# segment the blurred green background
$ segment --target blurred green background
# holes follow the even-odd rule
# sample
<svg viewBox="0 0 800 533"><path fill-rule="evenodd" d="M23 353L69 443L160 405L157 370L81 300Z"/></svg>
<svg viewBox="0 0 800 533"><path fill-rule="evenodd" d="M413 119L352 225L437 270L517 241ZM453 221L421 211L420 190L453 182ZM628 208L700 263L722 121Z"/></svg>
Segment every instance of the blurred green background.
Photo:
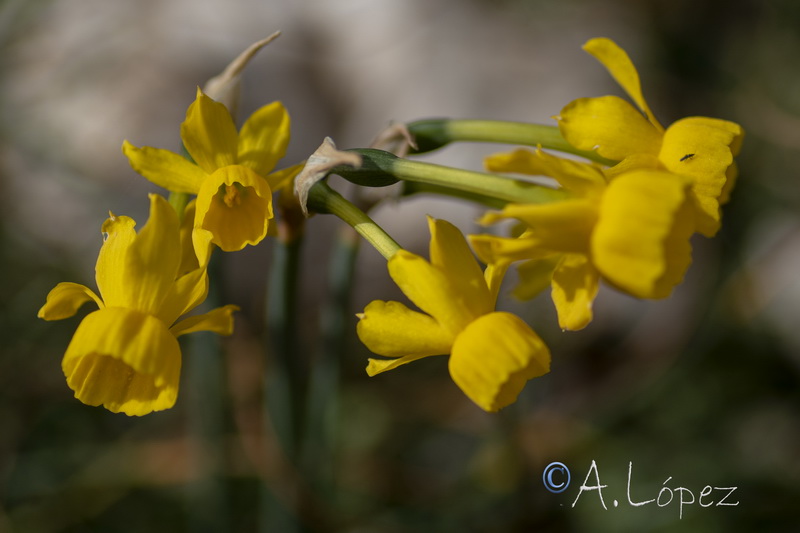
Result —
<svg viewBox="0 0 800 533"><path fill-rule="evenodd" d="M794 0L610 0L339 0L198 0L109 2L104 0L0 0L0 470L0 532L252 531L430 532L627 531L796 531L800 484L800 61L800 5ZM250 43L280 28L284 34L255 59L243 78L242 117L275 98L284 101L293 117L293 138L286 165L307 157L328 134L344 147L364 146L389 122L440 116L546 122L574 97L621 94L601 67L579 48L588 38L607 35L626 48L639 68L648 101L663 123L694 114L736 120L746 129L738 184L724 212L724 228L713 241L697 237L690 275L669 300L640 302L606 289L600 292L594 323L580 333L560 333L547 294L527 304L503 299L501 307L518 312L546 339L553 353L552 373L529 384L516 404L493 416L480 411L450 382L445 358L432 358L371 379L363 372L368 354L354 336L354 314L372 299L399 299L376 252L364 247L355 266L355 292L345 306L342 356L333 361L325 351L336 343L319 329L333 318L324 310L336 223L330 216L311 219L303 252L298 305L301 365L314 369L306 445L287 442L280 366L264 346L266 276L275 255L271 242L218 260L219 300L241 306L233 338L198 335L185 346L181 396L173 410L135 419L79 404L66 385L59 361L81 316L50 324L35 318L48 290L61 280L92 285L101 224L109 209L145 221L147 192L158 190L130 170L120 150L122 142L176 149L179 126L196 89ZM421 198L386 203L374 215L403 245L421 252L427 239L424 213L453 220L466 230L474 229L475 206ZM697 499L704 487L737 487L726 506L679 505L677 492L669 505L630 506L626 497L630 467L632 502L656 498L663 487L691 489ZM494 147L455 146L427 158L474 169ZM554 460L568 465L573 482L563 494L551 494L542 484L543 469ZM607 509L594 490L578 494L594 460ZM719 502L721 491L702 500Z"/></svg>

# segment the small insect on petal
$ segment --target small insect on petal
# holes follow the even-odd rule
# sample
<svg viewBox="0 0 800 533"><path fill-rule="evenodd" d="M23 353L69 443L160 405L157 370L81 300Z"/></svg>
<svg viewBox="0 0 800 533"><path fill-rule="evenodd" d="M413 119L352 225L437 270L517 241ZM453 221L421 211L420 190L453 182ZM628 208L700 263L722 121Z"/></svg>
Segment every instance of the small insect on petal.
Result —
<svg viewBox="0 0 800 533"><path fill-rule="evenodd" d="M691 159L695 155L694 153L690 153L683 156L679 161L685 161Z"/></svg>

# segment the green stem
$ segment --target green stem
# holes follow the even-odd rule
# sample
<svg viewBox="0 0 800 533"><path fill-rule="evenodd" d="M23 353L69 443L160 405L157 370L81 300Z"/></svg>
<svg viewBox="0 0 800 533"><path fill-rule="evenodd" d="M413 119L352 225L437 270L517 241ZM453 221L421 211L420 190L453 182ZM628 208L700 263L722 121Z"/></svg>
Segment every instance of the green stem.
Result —
<svg viewBox="0 0 800 533"><path fill-rule="evenodd" d="M189 195L186 193L181 193L171 192L168 196L168 203L174 208L178 215L180 221L183 219L185 208L189 201Z"/></svg>
<svg viewBox="0 0 800 533"><path fill-rule="evenodd" d="M318 213L335 215L351 226L380 253L388 260L402 247L365 213L328 186L324 181L319 181L311 188L308 195L308 207Z"/></svg>
<svg viewBox="0 0 800 533"><path fill-rule="evenodd" d="M385 176L392 176L397 179L452 189L462 192L508 202L523 203L547 203L564 199L568 193L540 185L513 179L499 175L465 170L429 163L399 158L388 152L372 149L358 149L352 150L362 156L363 163L360 168L342 166L334 168L332 172L358 184L367 185L372 181L380 183L385 181Z"/></svg>
<svg viewBox="0 0 800 533"><path fill-rule="evenodd" d="M267 408L277 435L288 457L296 461L302 434L306 384L306 368L297 343L297 302L298 278L302 237L299 236L287 242L277 239L273 248L273 258L268 286L267 303L267 325L269 353L273 359L267 363L274 370L268 375L267 386Z"/></svg>
<svg viewBox="0 0 800 533"><path fill-rule="evenodd" d="M307 413L306 438L304 442L304 466L307 479L311 480L324 499L330 503L338 496L335 490L336 443L338 435L340 366L347 353L347 342L355 328L352 323L355 318L351 305L352 291L354 285L356 262L361 240L359 236L351 227L342 225L337 235L329 262L328 275L328 290L321 307L321 340L317 358L310 371L310 383Z"/></svg>
<svg viewBox="0 0 800 533"><path fill-rule="evenodd" d="M406 125L419 147L411 153L422 153L440 148L450 143L459 141L504 143L546 148L577 155L602 164L612 166L615 162L604 158L593 152L576 149L563 138L558 127L545 125L506 121L480 120L429 119L413 122Z"/></svg>

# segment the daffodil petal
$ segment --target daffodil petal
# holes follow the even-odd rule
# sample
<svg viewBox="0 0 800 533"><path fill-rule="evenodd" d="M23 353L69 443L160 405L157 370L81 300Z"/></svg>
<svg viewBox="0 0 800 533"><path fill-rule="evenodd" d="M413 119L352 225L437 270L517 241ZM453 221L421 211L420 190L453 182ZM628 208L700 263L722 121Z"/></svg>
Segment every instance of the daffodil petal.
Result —
<svg viewBox="0 0 800 533"><path fill-rule="evenodd" d="M148 147L137 147L125 140L122 149L133 169L151 182L172 192L196 194L207 174L203 169L179 155L167 150Z"/></svg>
<svg viewBox="0 0 800 533"><path fill-rule="evenodd" d="M80 284L68 282L61 282L48 293L45 305L38 311L38 317L48 321L64 319L73 316L83 304L89 301L94 301L101 308L105 307L102 300L91 290L87 287Z"/></svg>
<svg viewBox="0 0 800 533"><path fill-rule="evenodd" d="M582 48L597 59L608 71L617 82L642 111L653 125L662 132L663 128L656 119L646 102L642 93L639 75L633 63L625 51L608 38L596 38L589 40Z"/></svg>
<svg viewBox="0 0 800 533"><path fill-rule="evenodd" d="M189 317L179 322L170 328L170 332L176 337L194 332L203 331L210 331L218 334L227 336L233 334L234 324L232 313L239 310L239 307L235 305L227 305L219 308L216 308L205 314Z"/></svg>
<svg viewBox="0 0 800 533"><path fill-rule="evenodd" d="M545 257L554 253L544 246L541 240L530 236L530 234L515 238L510 238L484 234L468 236L470 243L477 256L486 264L509 263L517 261Z"/></svg>
<svg viewBox="0 0 800 533"><path fill-rule="evenodd" d="M412 356L418 358L449 353L454 337L444 329L431 316L411 310L400 302L390 301L386 302L377 300L367 305L363 313L359 314L360 319L357 325L357 333L362 343L375 354L396 358L404 356Z"/></svg>
<svg viewBox="0 0 800 533"><path fill-rule="evenodd" d="M663 170L663 165L657 156L649 154L632 154L613 166L604 170L604 173L609 182L619 175L636 170Z"/></svg>
<svg viewBox="0 0 800 533"><path fill-rule="evenodd" d="M728 170L734 162L734 147L737 151L744 133L738 124L723 120L704 117L689 117L673 123L666 131L659 158L666 168L672 172L691 177L693 181L692 189L697 199L700 210L699 231L707 236L712 236L718 230L720 218L719 207L725 189L726 193L731 189L726 187Z"/></svg>
<svg viewBox="0 0 800 533"><path fill-rule="evenodd" d="M194 229L195 210L196 200L192 199L186 206L184 210L180 225L180 245L182 250L179 272L179 276L194 270L201 266L196 253L194 249L192 236Z"/></svg>
<svg viewBox="0 0 800 533"><path fill-rule="evenodd" d="M637 110L625 100L615 96L605 96L593 98L581 98L573 101L562 110L559 119L559 127L563 137L573 146L581 150L596 150L598 154L606 158L619 161L631 154L638 153L657 155L661 146L662 132L657 129Z"/></svg>
<svg viewBox="0 0 800 533"><path fill-rule="evenodd" d="M546 176L553 178L564 188L579 195L586 195L597 191L603 187L605 183L603 172L596 166L576 161L553 156L541 150L532 151L523 149L518 149L512 152L493 154L484 159L484 165L487 170L493 172L505 172Z"/></svg>
<svg viewBox="0 0 800 533"><path fill-rule="evenodd" d="M185 120L181 125L181 137L187 151L192 158L207 174L211 174L217 169L236 163L238 141L239 137L233 120L227 108L222 104L211 99L198 88L195 101L189 106Z"/></svg>
<svg viewBox="0 0 800 533"><path fill-rule="evenodd" d="M525 261L517 266L519 281L517 285L512 292L512 296L520 300L528 300L532 299L542 292L546 288L551 286L554 270L561 260L562 256L558 253L544 258Z"/></svg>
<svg viewBox="0 0 800 533"><path fill-rule="evenodd" d="M136 237L135 226L137 222L126 216L116 216L111 213L109 218L104 222L101 229L104 236L104 241L99 253L96 265L96 283L106 305L113 307L119 306L124 307L127 303L127 293L126 284L130 282L127 276L127 258L130 247Z"/></svg>
<svg viewBox="0 0 800 533"><path fill-rule="evenodd" d="M508 262L502 262L498 263L489 263L484 271L484 277L490 293L492 305L491 309L493 310L496 304L501 286L506 273L510 265Z"/></svg>
<svg viewBox="0 0 800 533"><path fill-rule="evenodd" d="M270 174L265 177L271 189L276 192L282 190L286 190L287 194L292 194L294 178L305 168L305 162L303 162Z"/></svg>
<svg viewBox="0 0 800 533"><path fill-rule="evenodd" d="M589 238L597 217L596 200L578 198L543 204L510 204L506 205L500 215L504 218L514 218L523 222L530 228L531 236L539 240L542 247L552 251L568 253L584 253L588 251Z"/></svg>
<svg viewBox="0 0 800 533"><path fill-rule="evenodd" d="M287 111L280 102L273 102L262 107L252 114L244 124L239 134L237 163L246 166L262 176L267 176L273 169L279 160L284 157L290 138L290 120Z"/></svg>
<svg viewBox="0 0 800 533"><path fill-rule="evenodd" d="M213 243L214 236L212 232L202 228L195 227L192 232L192 244L200 266L207 267L212 253L215 246Z"/></svg>
<svg viewBox="0 0 800 533"><path fill-rule="evenodd" d="M432 265L447 273L449 279L454 288L462 294L465 304L469 306L471 312L476 316L491 312L494 308L494 302L492 298L482 271L463 235L455 226L445 220L435 219L429 216L428 223L431 236L430 245L430 261Z"/></svg>
<svg viewBox="0 0 800 533"><path fill-rule="evenodd" d="M221 168L209 176L201 186L197 196L195 226L210 231L213 236L212 242L225 251L237 251L249 244L254 246L266 236L269 220L273 217L272 202L272 192L264 179L249 168L239 165L234 165ZM196 249L199 257L203 252L197 248L196 242Z"/></svg>
<svg viewBox="0 0 800 533"><path fill-rule="evenodd" d="M152 315L157 315L177 276L182 254L180 243L179 223L177 213L161 195L150 194L151 205L149 219L130 245L126 258L125 269L125 277L117 281L125 285L118 290L124 296L123 305ZM111 302L106 299L106 305L112 306Z"/></svg>
<svg viewBox="0 0 800 533"><path fill-rule="evenodd" d="M599 275L586 256L571 254L564 256L552 274L552 298L558 314L559 326L564 330L580 330L589 324L593 318L592 305L599 288Z"/></svg>
<svg viewBox="0 0 800 533"><path fill-rule="evenodd" d="M431 315L450 335L454 335L477 317L466 300L466 296L451 282L449 274L434 266L421 257L401 249L388 262L388 269L391 277L406 296L423 311Z"/></svg>
<svg viewBox="0 0 800 533"><path fill-rule="evenodd" d="M449 368L452 379L469 398L485 411L494 412L514 402L528 380L546 374L550 368L550 354L546 345L527 324L513 314L502 312L494 312L476 319L456 338L449 361Z"/></svg>
<svg viewBox="0 0 800 533"><path fill-rule="evenodd" d="M168 330L165 324L151 315L128 309L107 307L86 316L78 327L64 355L62 366L69 386L75 393L75 397L86 404L95 406L102 405L111 411L140 416L172 407L177 399L181 361L181 355L177 340Z"/></svg>
<svg viewBox="0 0 800 533"><path fill-rule="evenodd" d="M608 187L600 207L600 216L592 240L592 256L595 266L609 282L632 295L641 298L660 298L668 296L674 286L680 282L691 261L691 247L689 240L695 226L691 200L688 196L689 181L664 171L635 171L615 178Z"/></svg>
<svg viewBox="0 0 800 533"><path fill-rule="evenodd" d="M172 324L181 316L198 306L206 299L208 292L208 277L206 268L198 268L179 277L171 287L165 297L157 316L167 324Z"/></svg>

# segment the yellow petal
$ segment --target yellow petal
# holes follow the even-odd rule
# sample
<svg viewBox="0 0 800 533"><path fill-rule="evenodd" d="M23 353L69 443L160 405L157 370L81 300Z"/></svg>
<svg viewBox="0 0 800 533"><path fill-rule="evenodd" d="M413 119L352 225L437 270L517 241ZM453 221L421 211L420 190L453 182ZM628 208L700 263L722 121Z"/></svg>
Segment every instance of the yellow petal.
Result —
<svg viewBox="0 0 800 533"><path fill-rule="evenodd" d="M482 271L470 249L465 238L457 228L447 221L428 217L429 230L431 235L430 246L430 262L435 267L446 273L455 290L462 295L464 303L470 308L470 312L476 317L494 310L494 303Z"/></svg>
<svg viewBox="0 0 800 533"><path fill-rule="evenodd" d="M597 217L596 199L571 199L545 204L508 204L496 218L514 218L523 222L530 228L530 236L538 240L542 248L552 251L567 253L584 253L588 251L589 243L589 238ZM494 219L485 217L480 222Z"/></svg>
<svg viewBox="0 0 800 533"><path fill-rule="evenodd" d="M693 206L688 195L689 182L671 173L660 171L635 171L617 177L608 187L600 207L600 216L592 240L592 256L595 266L609 282L634 296L642 298L660 298L668 296L675 285L680 282L691 261L691 248L689 240L694 228Z"/></svg>
<svg viewBox="0 0 800 533"><path fill-rule="evenodd" d="M431 316L412 310L399 302L391 301L387 302L376 300L367 305L363 313L358 315L360 319L357 325L357 333L361 341L375 354L390 357L413 356L417 358L449 353L454 337L440 326Z"/></svg>
<svg viewBox="0 0 800 533"><path fill-rule="evenodd" d="M632 154L639 153L657 155L661 146L662 132L652 125L642 114L626 101L614 95L594 98L582 98L573 101L562 110L559 119L559 127L563 137L576 148L589 151L596 150L599 155L612 160L621 160Z"/></svg>
<svg viewBox="0 0 800 533"><path fill-rule="evenodd" d="M267 176L273 169L279 160L284 157L290 138L290 120L287 111L280 102L273 102L262 107L252 114L244 124L239 134L237 163L246 166L262 176Z"/></svg>
<svg viewBox="0 0 800 533"><path fill-rule="evenodd" d="M710 237L718 230L720 218L719 207L724 191L730 191L726 187L728 170L733 163L734 149L738 151L743 133L741 127L733 122L704 117L689 117L673 123L666 131L659 158L666 168L672 172L691 177L693 181L692 189L696 197L700 211L698 231Z"/></svg>
<svg viewBox="0 0 800 533"><path fill-rule="evenodd" d="M467 396L485 411L494 412L514 402L528 380L546 374L550 368L550 354L547 347L531 328L515 315L503 312L495 312L479 318L472 323L456 338L449 361L449 368L452 379Z"/></svg>
<svg viewBox="0 0 800 533"><path fill-rule="evenodd" d="M186 205L180 225L181 259L179 271L180 276L198 268L200 265L197 255L194 249L192 235L194 229L195 209L196 201L194 198Z"/></svg>
<svg viewBox="0 0 800 533"><path fill-rule="evenodd" d="M69 282L61 282L48 293L45 305L38 311L38 317L48 321L64 319L73 316L82 305L87 302L93 300L101 309L105 306L98 296L86 286Z"/></svg>
<svg viewBox="0 0 800 533"><path fill-rule="evenodd" d="M225 251L237 251L249 244L254 245L261 241L266 235L269 221L273 216L272 205L272 192L265 180L248 168L240 165L234 165L221 168L209 176L202 185L197 197L195 223L196 227L210 231L213 236L212 242ZM199 258L203 251L197 249L197 242L196 248Z"/></svg>
<svg viewBox="0 0 800 533"><path fill-rule="evenodd" d="M265 176L265 178L273 191L277 192L281 190L285 190L287 194L292 195L294 179L305 167L305 162L300 163Z"/></svg>
<svg viewBox="0 0 800 533"><path fill-rule="evenodd" d="M124 140L122 151L127 157L131 166L135 171L155 184L173 192L196 194L201 183L207 175L200 167L179 155L167 150L145 147L139 148Z"/></svg>
<svg viewBox="0 0 800 533"><path fill-rule="evenodd" d="M498 264L545 257L554 253L545 247L540 239L532 237L528 231L522 237L510 238L484 234L468 236L470 243L477 256L486 264Z"/></svg>
<svg viewBox="0 0 800 533"><path fill-rule="evenodd" d="M96 406L101 405L114 412L121 412L131 415L142 415L172 407L177 399L181 361L181 355L177 340L167 329L165 324L151 315L123 308L105 308L87 315L77 329L66 351L62 365L69 386L75 393L75 397L86 404Z"/></svg>
<svg viewBox="0 0 800 533"><path fill-rule="evenodd" d="M590 323L593 317L592 305L599 288L599 275L586 256L571 254L564 256L554 271L552 277L552 298L558 314L559 326L564 330L580 330Z"/></svg>
<svg viewBox="0 0 800 533"><path fill-rule="evenodd" d="M608 71L617 82L621 86L647 117L649 121L662 132L663 128L657 121L646 102L642 93L640 79L636 69L626 52L610 39L604 38L593 38L584 45L583 49L597 59Z"/></svg>
<svg viewBox="0 0 800 533"><path fill-rule="evenodd" d="M600 190L605 184L604 174L597 166L554 156L540 150L534 152L523 149L518 149L510 153L501 153L493 154L484 159L484 165L489 172L506 172L553 177L562 187L579 195L587 195Z"/></svg>
<svg viewBox="0 0 800 533"><path fill-rule="evenodd" d="M177 337L189 333L201 331L210 331L218 334L227 336L233 334L234 324L232 313L239 310L239 307L235 305L227 305L219 308L216 308L205 314L189 317L179 322L170 328L170 332Z"/></svg>
<svg viewBox="0 0 800 533"><path fill-rule="evenodd" d="M117 281L125 285L117 290L123 297L122 302L113 304L106 299L106 306L118 305L135 309L153 315L158 315L163 302L171 290L177 276L182 254L180 243L179 221L176 212L162 196L150 193L151 206L149 219L129 247L124 268L124 277Z"/></svg>
<svg viewBox="0 0 800 533"><path fill-rule="evenodd" d="M388 262L388 269L391 277L406 296L423 311L431 315L444 329L450 336L454 336L477 316L471 310L474 305L470 305L466 300L466 296L451 282L449 274L432 265L421 257L401 249Z"/></svg>
<svg viewBox="0 0 800 533"><path fill-rule="evenodd" d="M232 118L226 107L208 97L198 88L195 101L189 106L185 120L181 125L181 137L187 151L195 162L208 174L224 166L235 164L237 155L238 134Z"/></svg>
<svg viewBox="0 0 800 533"><path fill-rule="evenodd" d="M627 157L612 167L604 169L604 174L609 181L622 174L636 170L663 170L664 168L657 156L649 154L634 154Z"/></svg>
<svg viewBox="0 0 800 533"><path fill-rule="evenodd" d="M192 239L193 247L199 263L201 267L207 267L212 253L215 246L212 241L213 241L214 236L211 231L201 228L195 227L192 232Z"/></svg>
<svg viewBox="0 0 800 533"><path fill-rule="evenodd" d="M110 217L104 222L101 229L104 236L104 242L100 250L96 266L96 283L106 305L123 307L127 305L127 293L126 284L131 281L127 279L127 258L130 247L136 237L135 226L135 221L127 216L115 216L110 213Z"/></svg>
<svg viewBox="0 0 800 533"><path fill-rule="evenodd" d="M181 316L190 311L205 301L208 293L208 277L206 268L198 268L179 277L169 289L159 310L157 317L167 324L172 324Z"/></svg>
<svg viewBox="0 0 800 533"><path fill-rule="evenodd" d="M560 262L562 257L559 253L545 258L529 260L522 263L517 267L519 282L511 294L516 298L522 300L529 300L534 298L545 289L551 286L554 271L556 267Z"/></svg>
<svg viewBox="0 0 800 533"><path fill-rule="evenodd" d="M488 264L484 272L484 277L490 293L491 301L491 310L493 310L495 306L504 277L510 265L509 261L508 262L492 263Z"/></svg>

